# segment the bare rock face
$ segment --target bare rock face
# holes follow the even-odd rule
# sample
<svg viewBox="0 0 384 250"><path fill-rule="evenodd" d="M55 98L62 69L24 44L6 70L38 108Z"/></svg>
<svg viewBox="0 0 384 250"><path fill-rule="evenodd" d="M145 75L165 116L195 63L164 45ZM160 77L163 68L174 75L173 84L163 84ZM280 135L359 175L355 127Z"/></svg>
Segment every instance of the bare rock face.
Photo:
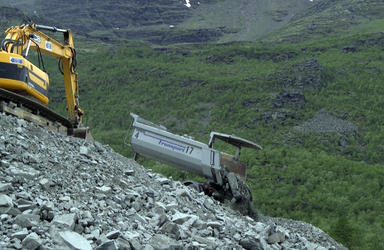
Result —
<svg viewBox="0 0 384 250"><path fill-rule="evenodd" d="M198 249L202 248L215 249L345 249L319 229L305 223L262 216L258 222L249 217L245 217L205 195L144 168L135 162L116 153L109 147L96 142L90 142L54 133L34 125L0 113L0 220L0 249L188 249Z"/></svg>

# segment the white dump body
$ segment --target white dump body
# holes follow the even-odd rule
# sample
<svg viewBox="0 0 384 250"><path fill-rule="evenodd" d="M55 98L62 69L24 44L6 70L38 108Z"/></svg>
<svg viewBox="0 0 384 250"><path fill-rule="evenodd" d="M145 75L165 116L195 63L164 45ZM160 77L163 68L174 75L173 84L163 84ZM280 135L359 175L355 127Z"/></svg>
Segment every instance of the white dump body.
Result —
<svg viewBox="0 0 384 250"><path fill-rule="evenodd" d="M157 125L145 120L134 114L130 114L134 118L133 127L133 133L131 139L131 145L134 151L140 155L171 165L179 169L185 170L216 181L217 182L221 182L221 177L219 172L220 168L220 152L209 147L205 144L188 138L170 133L163 127Z"/></svg>

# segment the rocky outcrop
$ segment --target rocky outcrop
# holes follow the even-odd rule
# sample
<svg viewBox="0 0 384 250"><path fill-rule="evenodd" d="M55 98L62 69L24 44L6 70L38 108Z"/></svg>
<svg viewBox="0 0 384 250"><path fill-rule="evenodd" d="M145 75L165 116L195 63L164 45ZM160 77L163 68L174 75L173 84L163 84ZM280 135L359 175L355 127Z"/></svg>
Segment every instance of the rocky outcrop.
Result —
<svg viewBox="0 0 384 250"><path fill-rule="evenodd" d="M311 90L319 90L324 87L331 78L321 64L315 59L311 59L293 65L289 67L284 68L280 71L267 76L267 81L271 81L275 86L280 87L287 87L296 91Z"/></svg>
<svg viewBox="0 0 384 250"><path fill-rule="evenodd" d="M312 119L306 122L300 126L296 126L295 129L302 132L307 133L312 133L316 134L323 133L335 133L343 135L356 135L358 130L356 126L351 122L347 121L347 120L336 117L329 113L325 110L321 110L316 113Z"/></svg>
<svg viewBox="0 0 384 250"><path fill-rule="evenodd" d="M263 217L258 221L243 216L227 207L223 206L211 198L144 168L135 162L116 153L109 147L96 142L90 142L54 133L30 123L0 113L0 232L0 249L192 249L232 249L344 249L341 245L329 238L324 232L308 224L284 220L275 218Z"/></svg>

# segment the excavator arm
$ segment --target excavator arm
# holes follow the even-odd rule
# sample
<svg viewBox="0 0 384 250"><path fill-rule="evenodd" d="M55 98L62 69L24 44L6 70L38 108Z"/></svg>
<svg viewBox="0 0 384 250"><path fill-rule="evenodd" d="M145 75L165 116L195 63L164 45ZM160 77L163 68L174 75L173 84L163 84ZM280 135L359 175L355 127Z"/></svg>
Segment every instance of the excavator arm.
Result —
<svg viewBox="0 0 384 250"><path fill-rule="evenodd" d="M73 127L74 128L78 128L81 123L81 118L84 113L79 106L78 95L79 91L78 86L77 74L75 70L76 66L76 53L72 33L70 29L59 29L54 27L32 24L24 25L12 27L5 31L6 37L2 43L1 48L11 55L16 54L26 58L28 55L30 49L43 53L55 58L59 59L62 67L62 72L64 76L64 81L68 114L69 114L69 120ZM61 43L42 32L43 31L59 32L63 34L64 42ZM48 99L44 102L48 103Z"/></svg>

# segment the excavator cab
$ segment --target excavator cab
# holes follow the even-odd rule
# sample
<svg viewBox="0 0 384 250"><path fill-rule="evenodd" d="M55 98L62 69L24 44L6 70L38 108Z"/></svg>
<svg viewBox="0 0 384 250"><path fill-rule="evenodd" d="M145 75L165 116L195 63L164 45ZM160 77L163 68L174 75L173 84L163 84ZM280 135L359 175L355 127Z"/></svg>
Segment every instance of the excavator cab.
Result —
<svg viewBox="0 0 384 250"><path fill-rule="evenodd" d="M25 55L23 56L18 54L6 52L5 48L12 45L3 41L2 44L0 54L0 88L8 90L22 95L31 97L35 100L45 105L49 103L48 94L49 78L47 73L46 73L34 65L28 60L27 60Z"/></svg>
<svg viewBox="0 0 384 250"><path fill-rule="evenodd" d="M0 46L0 101L2 101L0 107L3 111L47 127L57 127L56 124L64 128L68 134L74 136L92 140L89 129L82 125L82 117L84 113L80 108L78 99L79 93L76 69L76 54L71 30L67 29L60 29L55 27L32 24L23 24L23 25L11 27L5 31L6 35ZM42 61L42 55L43 53L59 60L59 68L64 76L65 95L68 114L68 118L65 118L58 114L50 110L46 106L49 101L48 97L49 79L48 75L45 71ZM27 59L30 50L36 51L39 61L39 67L36 66ZM59 42L52 37L44 33L46 31L59 33L63 35L63 42ZM14 107L24 106L29 110L19 109ZM41 63L43 68L39 68ZM6 103L5 107L2 103Z"/></svg>

